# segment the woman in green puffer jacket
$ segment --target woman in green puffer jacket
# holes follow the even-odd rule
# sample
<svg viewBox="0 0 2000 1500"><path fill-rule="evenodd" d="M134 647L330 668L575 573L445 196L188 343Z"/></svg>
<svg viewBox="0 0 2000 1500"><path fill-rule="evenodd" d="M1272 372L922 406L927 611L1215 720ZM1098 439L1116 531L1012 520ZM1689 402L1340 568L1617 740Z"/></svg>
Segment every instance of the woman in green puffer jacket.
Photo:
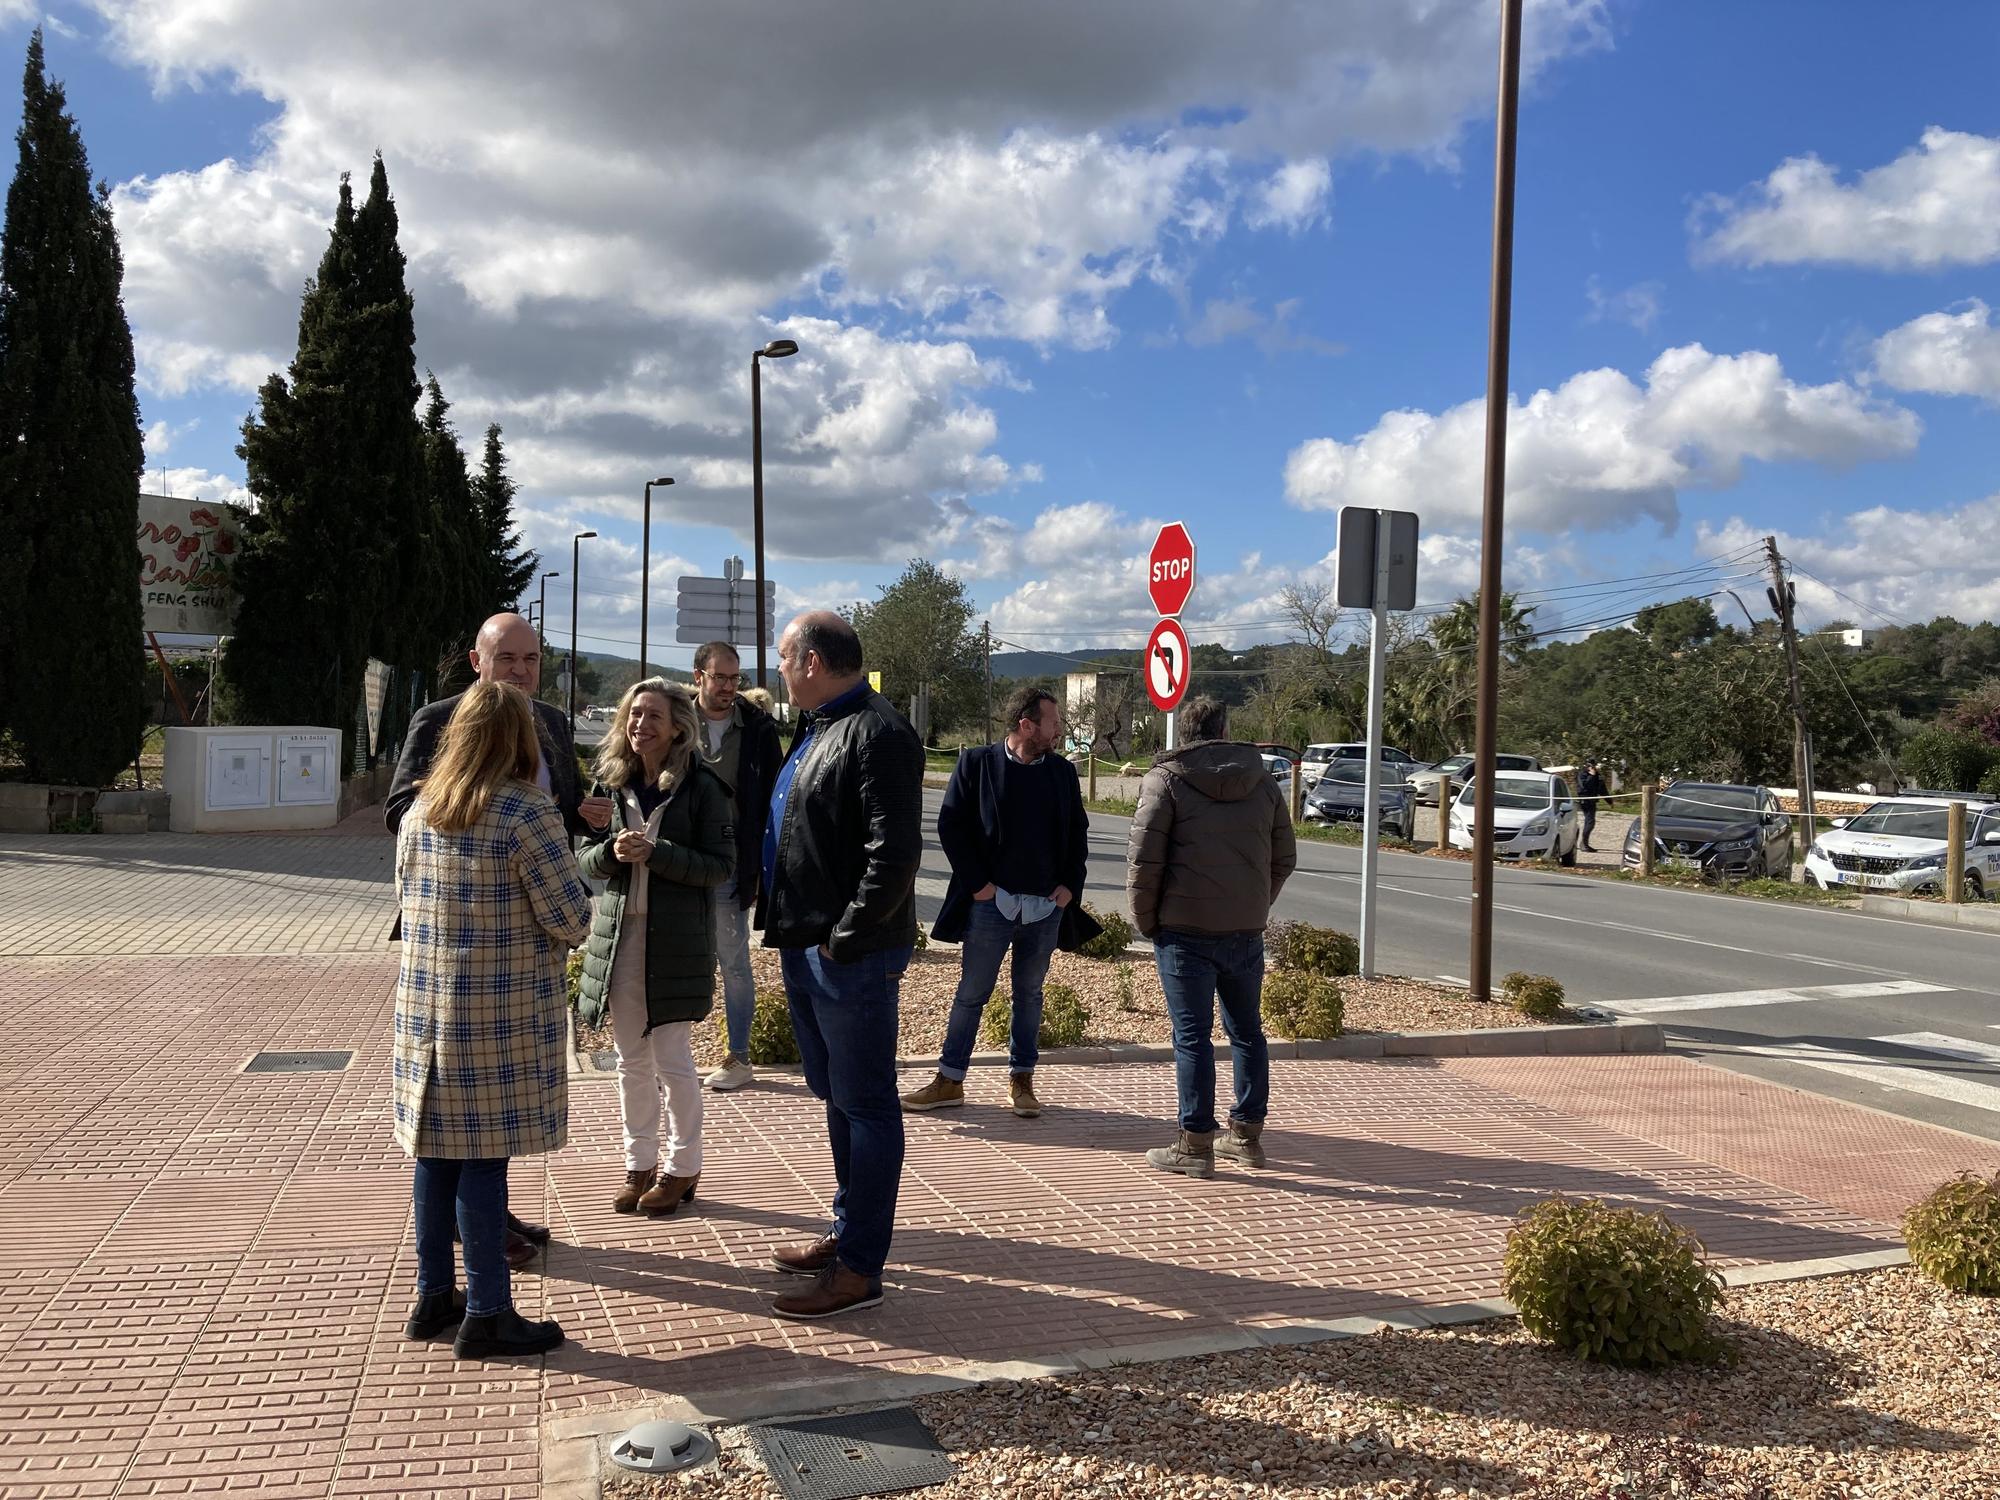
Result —
<svg viewBox="0 0 2000 1500"><path fill-rule="evenodd" d="M665 1215L693 1197L701 1169L702 1095L691 1046L691 1026L708 1016L714 1000L714 890L732 877L734 862L733 797L698 751L699 724L691 695L663 678L648 678L626 691L595 761L592 795L612 798L616 810L607 828L588 837L579 859L584 875L608 883L596 902L579 991L578 1017L587 1026L611 1018L617 1055L626 1169L623 1185L612 1202L615 1211ZM659 1140L664 1091L667 1136L664 1164Z"/></svg>

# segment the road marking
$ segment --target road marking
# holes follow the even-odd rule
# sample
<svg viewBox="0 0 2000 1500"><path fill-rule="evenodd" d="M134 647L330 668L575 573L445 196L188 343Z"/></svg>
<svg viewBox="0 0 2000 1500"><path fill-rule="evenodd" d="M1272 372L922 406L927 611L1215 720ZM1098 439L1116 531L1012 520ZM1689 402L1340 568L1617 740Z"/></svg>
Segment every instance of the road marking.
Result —
<svg viewBox="0 0 2000 1500"><path fill-rule="evenodd" d="M1462 985L1469 984L1469 979L1463 976L1442 973L1434 976L1451 983Z"/></svg>
<svg viewBox="0 0 2000 1500"><path fill-rule="evenodd" d="M1947 992L1948 987L1914 980L1897 980L1821 986L1779 988L1644 998L1611 1002L1603 1007L1627 1015L1752 1007L1794 1003Z"/></svg>
<svg viewBox="0 0 2000 1500"><path fill-rule="evenodd" d="M1873 1038L1879 1043L1909 1047L1971 1062L2000 1065L2000 1046L1936 1032L1917 1032Z"/></svg>
<svg viewBox="0 0 2000 1500"><path fill-rule="evenodd" d="M1800 1065L1893 1089L1917 1094L2000 1115L2000 1087L1972 1082L1956 1076L1913 1067L1909 1062L1883 1060L1806 1043L1771 1045L1746 1045L1729 1048L1718 1055L1758 1057Z"/></svg>

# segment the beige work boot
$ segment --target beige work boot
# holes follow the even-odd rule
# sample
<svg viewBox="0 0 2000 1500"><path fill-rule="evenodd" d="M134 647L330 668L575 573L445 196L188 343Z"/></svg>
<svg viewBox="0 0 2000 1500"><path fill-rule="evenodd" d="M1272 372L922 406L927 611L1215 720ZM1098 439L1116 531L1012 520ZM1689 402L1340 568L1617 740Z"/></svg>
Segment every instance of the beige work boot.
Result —
<svg viewBox="0 0 2000 1500"><path fill-rule="evenodd" d="M914 1092L901 1096L900 1102L904 1112L927 1112L942 1108L961 1106L964 1098L964 1086L962 1081L950 1079L938 1072L929 1084Z"/></svg>
<svg viewBox="0 0 2000 1500"><path fill-rule="evenodd" d="M1022 1118L1036 1118L1041 1112L1041 1107L1033 1089L1033 1071L1010 1073L1009 1086L1010 1108L1015 1115Z"/></svg>
<svg viewBox="0 0 2000 1500"><path fill-rule="evenodd" d="M1267 1164L1267 1156L1261 1144L1262 1123L1252 1123L1231 1118L1227 1131L1218 1135L1213 1143L1213 1152L1216 1157L1232 1160L1253 1168L1264 1168Z"/></svg>
<svg viewBox="0 0 2000 1500"><path fill-rule="evenodd" d="M1161 1170L1205 1179L1214 1176L1214 1132L1191 1132L1183 1130L1178 1132L1174 1146L1148 1149L1146 1156L1149 1164Z"/></svg>

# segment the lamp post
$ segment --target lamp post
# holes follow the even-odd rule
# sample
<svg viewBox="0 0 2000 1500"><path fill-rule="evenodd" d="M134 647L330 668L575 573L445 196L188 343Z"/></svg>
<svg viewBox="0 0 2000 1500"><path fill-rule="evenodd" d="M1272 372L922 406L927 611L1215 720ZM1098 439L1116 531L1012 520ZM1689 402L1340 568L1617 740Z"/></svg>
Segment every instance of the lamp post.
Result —
<svg viewBox="0 0 2000 1500"><path fill-rule="evenodd" d="M545 649L547 637L546 597L546 583L549 578L562 576L559 571L543 572L540 576L538 617L538 646Z"/></svg>
<svg viewBox="0 0 2000 1500"><path fill-rule="evenodd" d="M647 665L650 539L650 495L653 488L673 485L676 481L671 477L660 477L647 482L644 491L642 531L642 572L640 610L639 645L640 679L648 677Z"/></svg>
<svg viewBox="0 0 2000 1500"><path fill-rule="evenodd" d="M766 650L767 646L764 602L765 576L760 360L788 357L798 352L798 345L793 340L779 339L770 342L752 355L753 481L753 510L755 585L753 608L756 622L757 686L766 687Z"/></svg>
<svg viewBox="0 0 2000 1500"><path fill-rule="evenodd" d="M567 717L574 733L575 701L578 682L578 602L580 591L580 560L579 549L581 540L598 536L593 529L574 534L572 546L572 616L571 647L568 665Z"/></svg>

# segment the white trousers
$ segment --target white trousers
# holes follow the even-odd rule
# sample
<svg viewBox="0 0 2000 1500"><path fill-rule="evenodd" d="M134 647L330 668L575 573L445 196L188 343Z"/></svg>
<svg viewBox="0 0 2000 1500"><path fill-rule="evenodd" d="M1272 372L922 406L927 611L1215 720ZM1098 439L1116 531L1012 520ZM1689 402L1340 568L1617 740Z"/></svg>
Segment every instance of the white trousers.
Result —
<svg viewBox="0 0 2000 1500"><path fill-rule="evenodd" d="M661 1169L665 1175L689 1177L702 1171L703 1094L691 1046L692 1022L664 1024L645 1035L647 1008L644 993L643 947L639 962L634 963L622 944L612 975L610 1008L618 1066L626 1170ZM661 1118L663 1093L667 1132L665 1159L661 1158Z"/></svg>

